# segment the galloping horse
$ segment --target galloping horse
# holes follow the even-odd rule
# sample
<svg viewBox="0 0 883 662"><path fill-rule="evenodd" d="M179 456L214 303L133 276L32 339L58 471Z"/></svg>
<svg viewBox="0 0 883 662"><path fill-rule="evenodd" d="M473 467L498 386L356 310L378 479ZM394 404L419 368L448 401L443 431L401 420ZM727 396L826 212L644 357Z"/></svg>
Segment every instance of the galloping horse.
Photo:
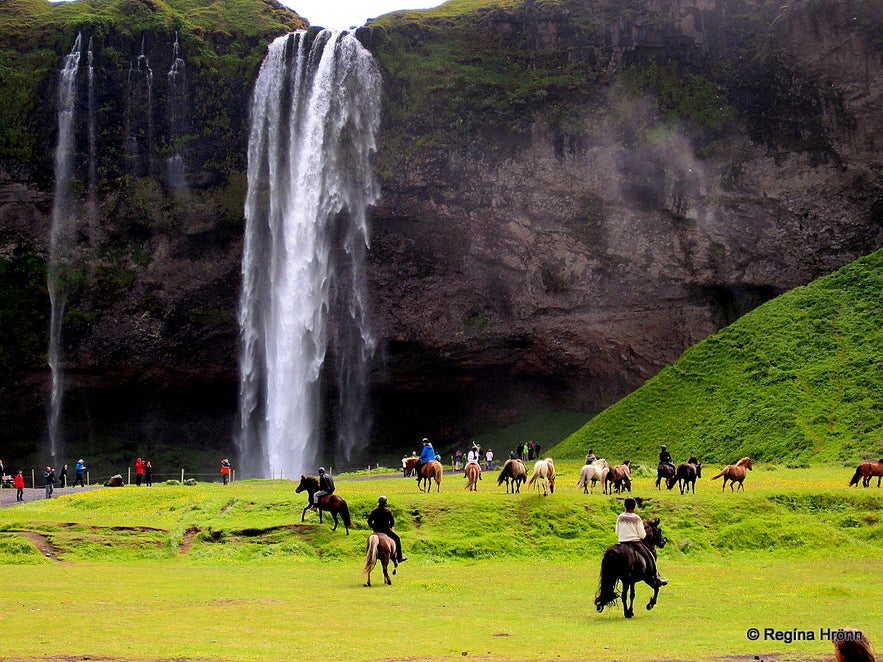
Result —
<svg viewBox="0 0 883 662"><path fill-rule="evenodd" d="M630 460L625 460L623 464L612 467L606 475L604 481L604 494L618 493L625 491L631 492L630 464Z"/></svg>
<svg viewBox="0 0 883 662"><path fill-rule="evenodd" d="M667 480L675 475L676 469L672 464L665 462L660 462L657 468L657 477L655 485L656 485L657 489L661 489L660 485L663 480Z"/></svg>
<svg viewBox="0 0 883 662"><path fill-rule="evenodd" d="M394 566L392 574L396 575L398 562L395 553L395 542L384 533L373 533L367 538L366 553L366 561L364 571L367 575L366 587L371 587L370 575L375 566L378 559L381 561L385 584L391 585L391 580L388 571L388 566L391 560Z"/></svg>
<svg viewBox="0 0 883 662"><path fill-rule="evenodd" d="M583 487L585 494L590 492L589 486L591 483L591 489L592 493L597 482L601 481L603 486L605 476L609 470L609 466L606 459L600 458L595 460L592 464L583 465L577 485L579 487Z"/></svg>
<svg viewBox="0 0 883 662"><path fill-rule="evenodd" d="M506 483L506 493L509 494L510 480L512 485L512 493L520 492L520 488L521 484L527 481L527 472L524 463L519 459L508 459L503 466L498 477L498 487L504 482Z"/></svg>
<svg viewBox="0 0 883 662"><path fill-rule="evenodd" d="M465 475L467 479L467 483L465 487L466 490L477 491L477 483L481 475L481 469L479 465L475 463L468 463L465 468Z"/></svg>
<svg viewBox="0 0 883 662"><path fill-rule="evenodd" d="M553 460L550 457L543 460L538 460L534 465L533 472L526 486L531 487L536 481L538 494L541 484L543 489L543 496L554 493L555 471Z"/></svg>
<svg viewBox="0 0 883 662"><path fill-rule="evenodd" d="M701 477L701 464L695 456L691 456L687 462L678 465L674 476L671 477L666 480L667 489L671 490L676 482L678 484L681 494L692 489L693 494L695 494L695 487L696 479Z"/></svg>
<svg viewBox="0 0 883 662"><path fill-rule="evenodd" d="M432 479L436 480L437 492L440 492L440 485L442 481L443 471L442 464L436 460L431 460L422 466L420 470L420 474L417 479L418 488L420 491L431 492ZM422 484L425 480L425 489Z"/></svg>
<svg viewBox="0 0 883 662"><path fill-rule="evenodd" d="M618 599L617 585L620 581L622 585L621 596L625 618L631 618L634 614L635 583L643 581L652 586L653 577L648 575L647 563L631 545L619 543L609 546L602 559L599 586L595 599L596 610L600 613L605 607ZM651 519L644 522L646 536L643 542L654 556L656 547L662 548L667 542L663 535L658 519ZM649 611L656 605L659 588L654 586L654 593L646 607Z"/></svg>
<svg viewBox="0 0 883 662"><path fill-rule="evenodd" d="M322 512L326 511L330 512L334 521L333 532L338 526L338 514L344 523L347 536L351 525L351 520L347 502L343 499L335 494L320 496L318 505L320 525L323 521ZM306 490L308 494L308 505L304 509L302 513L302 522L303 522L307 511L313 506L313 496L319 489L319 483L318 478L311 476L303 476L302 474L300 483L296 489L296 494Z"/></svg>
<svg viewBox="0 0 883 662"><path fill-rule="evenodd" d="M711 481L723 476L724 479L722 489L723 492L729 479L731 490L733 492L735 483L739 483L739 489L744 490L743 482L746 476L746 470L753 470L753 463L750 457L744 457L738 461L735 465L728 465L720 472L711 478Z"/></svg>
<svg viewBox="0 0 883 662"><path fill-rule="evenodd" d="M850 481L849 486L857 485L861 476L863 487L869 487L870 481L872 477L878 477L878 489L881 485L881 479L883 479L883 457L875 462L866 461L859 464L854 475Z"/></svg>

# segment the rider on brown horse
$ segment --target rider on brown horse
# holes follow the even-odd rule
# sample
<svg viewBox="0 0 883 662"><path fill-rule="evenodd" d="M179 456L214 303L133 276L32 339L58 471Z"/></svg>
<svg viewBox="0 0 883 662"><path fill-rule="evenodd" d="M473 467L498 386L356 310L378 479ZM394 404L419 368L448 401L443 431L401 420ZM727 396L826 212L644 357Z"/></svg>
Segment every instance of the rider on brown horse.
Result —
<svg viewBox="0 0 883 662"><path fill-rule="evenodd" d="M422 466L429 462L436 459L436 453L433 447L427 438L422 439L423 446L417 468L417 479L420 480L422 473Z"/></svg>
<svg viewBox="0 0 883 662"><path fill-rule="evenodd" d="M330 474L327 474L324 468L320 467L318 470L319 478L319 489L313 496L313 503L311 507L311 511L317 511L320 497L332 494L335 490L335 487L333 479Z"/></svg>
<svg viewBox="0 0 883 662"><path fill-rule="evenodd" d="M403 555L400 537L393 531L394 523L394 517L387 505L387 498L381 495L378 500L378 505L369 515L367 521L373 532L385 534L394 541L396 549L396 558L399 563L407 560L407 556Z"/></svg>
<svg viewBox="0 0 883 662"><path fill-rule="evenodd" d="M624 501L625 512L618 516L615 529L619 542L629 544L644 560L647 567L647 575L653 579L647 582L656 588L669 584L668 580L661 577L658 572L655 558L651 551L644 545L643 540L647 536L642 519L634 511L637 504L633 497L627 497Z"/></svg>

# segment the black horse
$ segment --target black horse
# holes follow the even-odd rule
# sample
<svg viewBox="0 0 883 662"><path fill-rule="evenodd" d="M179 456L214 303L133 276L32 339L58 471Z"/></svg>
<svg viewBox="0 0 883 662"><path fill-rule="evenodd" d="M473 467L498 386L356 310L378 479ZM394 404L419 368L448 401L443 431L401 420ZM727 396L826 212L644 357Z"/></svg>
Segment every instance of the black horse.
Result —
<svg viewBox="0 0 883 662"><path fill-rule="evenodd" d="M657 477L655 485L656 485L657 489L661 489L660 485L663 480L667 480L673 477L676 473L676 469L674 465L666 462L661 462L657 468Z"/></svg>
<svg viewBox="0 0 883 662"><path fill-rule="evenodd" d="M674 475L666 480L667 487L670 491L676 482L679 486L681 495L692 489L692 493L695 494L695 487L696 479L701 477L701 464L695 456L691 456L687 462L679 464Z"/></svg>
<svg viewBox="0 0 883 662"><path fill-rule="evenodd" d="M350 515L346 501L335 494L320 496L318 505L320 525L323 520L322 513L325 511L330 512L334 521L333 532L338 526L338 515L340 515L345 527L347 536L351 525L351 520ZM299 493L306 490L308 494L308 504L304 509L302 513L302 523L305 519L306 512L313 506L313 496L319 489L319 481L317 477L302 475L300 483L295 491Z"/></svg>
<svg viewBox="0 0 883 662"><path fill-rule="evenodd" d="M608 605L616 602L620 596L617 591L617 584L621 582L622 586L621 596L625 618L631 618L634 614L635 583L643 581L652 586L655 578L649 574L646 562L630 543L609 546L602 559L599 587L595 599L596 610L600 613ZM644 524L646 536L643 542L655 557L655 547L662 548L667 542L657 519L646 520ZM650 611L657 602L659 588L654 586L654 593L646 608Z"/></svg>

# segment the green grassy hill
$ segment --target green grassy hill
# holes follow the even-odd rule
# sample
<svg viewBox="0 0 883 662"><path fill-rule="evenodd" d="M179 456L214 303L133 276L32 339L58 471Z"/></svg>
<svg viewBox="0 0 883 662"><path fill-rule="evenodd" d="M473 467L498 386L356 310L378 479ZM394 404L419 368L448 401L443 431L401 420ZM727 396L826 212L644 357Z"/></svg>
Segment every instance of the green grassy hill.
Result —
<svg viewBox="0 0 883 662"><path fill-rule="evenodd" d="M695 453L704 462L731 462L748 455L759 461L798 465L814 462L859 460L883 455L883 249L810 284L770 301L715 335L693 346L676 362L632 394L607 409L549 452L556 457L579 458L591 447L598 455L617 462L627 458L655 465L659 444L667 444L677 462Z"/></svg>

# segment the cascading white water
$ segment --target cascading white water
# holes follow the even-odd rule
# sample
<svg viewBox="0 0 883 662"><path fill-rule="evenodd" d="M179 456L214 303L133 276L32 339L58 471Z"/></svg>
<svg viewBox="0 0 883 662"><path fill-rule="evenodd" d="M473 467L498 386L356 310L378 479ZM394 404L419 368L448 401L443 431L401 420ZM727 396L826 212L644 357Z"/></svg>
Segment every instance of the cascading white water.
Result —
<svg viewBox="0 0 883 662"><path fill-rule="evenodd" d="M241 470L245 476L294 476L311 470L323 449L322 379L331 379L338 396L332 439L337 456L346 460L367 435L367 370L376 344L368 325L364 259L368 241L366 209L379 195L370 164L379 125L380 73L372 57L350 33L323 30L310 45L307 32L292 33L274 40L262 65L253 96L248 157L248 192L245 207L246 223L240 315L241 341L240 428L239 440ZM326 354L336 358L332 365L326 365Z"/></svg>
<svg viewBox="0 0 883 662"><path fill-rule="evenodd" d="M127 78L128 94L126 111L127 153L130 170L142 175L150 174L152 170L152 151L154 147L153 104L152 88L153 84L153 73L145 53L145 41L142 35L141 52L131 63Z"/></svg>
<svg viewBox="0 0 883 662"><path fill-rule="evenodd" d="M181 139L185 132L183 124L185 119L186 85L186 66L184 61L179 55L179 46L178 33L176 30L172 50L172 64L167 74L168 86L168 105L167 110L169 139L173 146L174 152L166 160L167 179L169 186L173 189L182 189L186 187L185 165L184 158L177 143Z"/></svg>
<svg viewBox="0 0 883 662"><path fill-rule="evenodd" d="M93 45L93 39L90 35L87 50L87 85L88 119L87 123L88 157L87 190L87 199L86 203L88 222L90 245L94 249L98 243L97 230L96 163L96 102Z"/></svg>
<svg viewBox="0 0 883 662"><path fill-rule="evenodd" d="M55 181L50 233L47 286L50 300L50 332L48 352L48 360L51 376L51 386L48 431L51 457L55 459L61 446L61 432L60 428L63 394L63 371L61 356L62 323L66 301L67 269L76 222L72 206L71 183L75 145L74 123L76 110L77 77L81 52L81 34L78 34L71 51L65 58L60 74L57 99L58 135L54 161Z"/></svg>

